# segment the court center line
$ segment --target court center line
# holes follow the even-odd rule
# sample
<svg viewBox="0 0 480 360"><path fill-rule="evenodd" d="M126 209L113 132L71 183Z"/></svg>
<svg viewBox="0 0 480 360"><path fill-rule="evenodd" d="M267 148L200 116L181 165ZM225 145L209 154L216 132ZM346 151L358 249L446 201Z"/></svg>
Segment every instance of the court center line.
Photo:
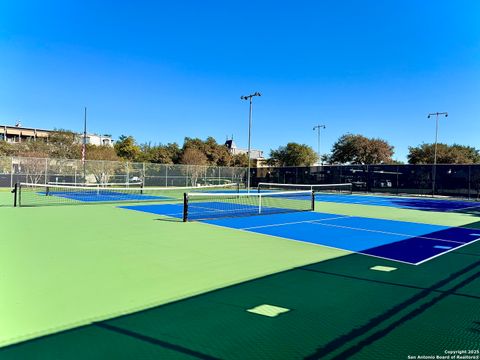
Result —
<svg viewBox="0 0 480 360"><path fill-rule="evenodd" d="M442 239L417 235L389 232L380 230L366 229L346 226L330 224L325 223L325 221L337 219L347 218L351 216L342 216L338 217L324 219L314 220L309 220L294 222L275 224L264 225L252 227L242 228L242 230L250 230L255 229L272 227L279 226L284 226L297 224L304 223L310 223L316 225L328 226L333 227L362 231L378 233L389 235L404 236L412 238L413 237L421 238L429 240L441 241L446 242L451 242L459 244L467 244L464 242L460 242L452 240ZM471 240L476 241L477 239Z"/></svg>
<svg viewBox="0 0 480 360"><path fill-rule="evenodd" d="M262 225L250 227L242 228L240 229L244 230L248 230L260 228L265 228L278 226L282 226L295 224L306 223L310 223L320 221L332 220L337 219L347 218L350 216L337 216L339 217L335 217L323 219L318 219L312 220L314 219L308 220L291 222L285 223L276 224Z"/></svg>
<svg viewBox="0 0 480 360"><path fill-rule="evenodd" d="M326 226L356 230L370 232L379 233L389 235L406 236L412 238L412 237L425 239L430 240L440 241L447 242L451 242L461 244L467 244L477 240L479 239L474 239L471 241L466 243L464 242L458 242L458 241L442 239L429 237L418 235L407 234L391 232L379 230L368 229L358 228L346 226L330 224L327 224L313 221L312 224L317 225Z"/></svg>

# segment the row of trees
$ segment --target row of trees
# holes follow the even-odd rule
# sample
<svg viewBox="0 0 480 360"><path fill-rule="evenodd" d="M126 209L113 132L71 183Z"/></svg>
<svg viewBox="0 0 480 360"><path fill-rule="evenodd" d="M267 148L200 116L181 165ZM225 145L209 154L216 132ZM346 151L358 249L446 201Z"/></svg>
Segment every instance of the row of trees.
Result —
<svg viewBox="0 0 480 360"><path fill-rule="evenodd" d="M370 138L357 134L344 134L334 143L330 154L322 156L322 162L326 164L400 164L402 163L393 159L394 147L385 140L378 138ZM313 164L318 161L318 157L310 146L290 142L287 146L281 147L276 150L271 150L270 159L266 162L270 165L283 166L308 166ZM480 151L472 147L457 144L451 145L440 143L437 146L437 163L442 164L469 164L480 163ZM422 144L415 147L409 147L409 153L407 157L409 164L430 164L434 163L435 153L435 144Z"/></svg>
<svg viewBox="0 0 480 360"><path fill-rule="evenodd" d="M121 136L114 146L117 154L121 158L129 161L159 163L166 164L210 165L217 166L247 166L248 158L246 154L238 154L232 155L228 150L226 146L217 143L213 137L209 137L205 140L186 137L182 147L175 143L170 143L165 145L137 144L132 136Z"/></svg>
<svg viewBox="0 0 480 360"><path fill-rule="evenodd" d="M181 147L176 143L154 145L150 143L138 144L132 136L121 136L114 147L87 145L86 154L86 160L109 160L113 161L124 160L135 162L146 162L166 164L177 164L245 167L248 163L248 158L246 154L231 154L225 145L218 143L213 137L209 137L205 140L186 137ZM334 143L330 154L322 156L322 162L326 164L395 164L400 162L393 161L394 147L385 140L377 138L370 138L357 134L344 134ZM0 140L0 156L18 156L44 158L58 158L81 159L82 147L78 142L77 135L70 131L58 130L50 136L48 142L40 141L33 141L11 144ZM308 145L291 142L284 146L271 150L267 164L273 166L309 166L320 160L314 150ZM451 145L440 143L437 147L437 163L446 164L465 164L480 163L480 151L472 147L455 144ZM434 162L435 144L422 144L415 147L409 147L408 164L430 164Z"/></svg>

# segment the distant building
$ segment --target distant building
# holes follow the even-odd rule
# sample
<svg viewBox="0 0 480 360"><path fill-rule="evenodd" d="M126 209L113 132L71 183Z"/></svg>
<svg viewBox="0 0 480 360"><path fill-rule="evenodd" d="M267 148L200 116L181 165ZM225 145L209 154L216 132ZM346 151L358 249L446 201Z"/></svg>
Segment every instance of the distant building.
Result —
<svg viewBox="0 0 480 360"><path fill-rule="evenodd" d="M225 143L225 145L230 153L233 155L246 154L248 153L248 149L246 149L238 148L233 140L234 139L229 140L227 139ZM261 150L251 149L250 154L250 158L253 159L263 159L263 151Z"/></svg>
<svg viewBox="0 0 480 360"><path fill-rule="evenodd" d="M267 166L266 164L266 160L263 156L263 150L251 149L251 153L250 157L252 166L255 167L263 167ZM225 145L230 153L231 154L233 155L246 154L248 153L248 149L246 149L238 148L235 143L232 136L232 140L227 138Z"/></svg>
<svg viewBox="0 0 480 360"><path fill-rule="evenodd" d="M52 130L33 128L23 127L19 122L14 126L0 125L0 141L5 141L11 143L19 143L38 140L47 141L50 135L56 131ZM86 144L110 146L113 147L113 141L110 135L87 134L86 139ZM76 134L77 143L83 143L83 134Z"/></svg>
<svg viewBox="0 0 480 360"><path fill-rule="evenodd" d="M112 136L103 135L91 134L87 134L86 137L86 143L88 144L100 146L108 146L113 147L113 141L111 137ZM83 134L78 134L77 136L77 140L79 143L83 143Z"/></svg>
<svg viewBox="0 0 480 360"><path fill-rule="evenodd" d="M22 127L20 123L16 123L18 124L14 126L0 125L0 140L2 140L11 143L16 143L30 141L34 141L38 139L47 140L49 135L52 131L49 130L32 128Z"/></svg>

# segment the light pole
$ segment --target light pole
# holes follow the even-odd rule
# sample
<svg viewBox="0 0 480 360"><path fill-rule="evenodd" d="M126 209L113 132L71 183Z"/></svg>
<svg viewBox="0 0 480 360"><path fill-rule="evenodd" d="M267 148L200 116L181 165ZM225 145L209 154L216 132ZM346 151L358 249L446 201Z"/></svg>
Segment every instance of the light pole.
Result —
<svg viewBox="0 0 480 360"><path fill-rule="evenodd" d="M86 183L86 150L87 122L87 107L85 107L84 110L84 128L82 146L82 157L83 169L83 173L84 179L83 177L83 182Z"/></svg>
<svg viewBox="0 0 480 360"><path fill-rule="evenodd" d="M318 132L318 141L317 146L318 160L321 165L323 165L323 163L321 159L320 144L320 131L321 129L325 129L327 127L324 125L317 125L313 127L313 131L317 130Z"/></svg>
<svg viewBox="0 0 480 360"><path fill-rule="evenodd" d="M247 192L250 192L250 180L251 158L251 138L252 116L252 98L256 96L261 96L260 92L255 92L255 93L245 96L241 96L242 101L243 100L249 100L249 120L248 141L248 163L247 184Z"/></svg>
<svg viewBox="0 0 480 360"><path fill-rule="evenodd" d="M436 195L435 194L436 175L437 155L438 132L438 120L440 115L445 115L443 116L448 117L448 113L446 112L437 112L433 113L429 113L427 117L428 118L429 118L435 114L436 120L435 143L434 152L434 164L432 170L432 196Z"/></svg>

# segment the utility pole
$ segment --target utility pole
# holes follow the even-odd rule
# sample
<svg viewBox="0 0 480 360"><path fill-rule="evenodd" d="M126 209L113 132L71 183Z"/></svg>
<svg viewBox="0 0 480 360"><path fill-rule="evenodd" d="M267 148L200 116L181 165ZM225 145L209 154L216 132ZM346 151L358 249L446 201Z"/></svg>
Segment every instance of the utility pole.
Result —
<svg viewBox="0 0 480 360"><path fill-rule="evenodd" d="M251 156L251 138L252 116L252 98L256 96L261 96L260 92L255 92L255 93L245 96L241 96L242 101L243 100L249 100L249 120L248 141L248 163L247 184L247 192L250 192L250 184Z"/></svg>
<svg viewBox="0 0 480 360"><path fill-rule="evenodd" d="M317 154L318 154L318 161L320 165L323 165L323 162L321 158L320 145L320 131L321 129L325 129L327 127L324 125L317 125L313 127L314 132L316 129L318 133Z"/></svg>
<svg viewBox="0 0 480 360"><path fill-rule="evenodd" d="M86 149L87 123L87 107L85 107L84 110L84 130L83 134L82 151L83 172L83 178L84 176L83 182L86 183Z"/></svg>
<svg viewBox="0 0 480 360"><path fill-rule="evenodd" d="M435 194L436 180L436 175L437 155L438 134L439 121L438 123L439 117L441 115L445 115L443 116L448 117L448 113L446 112L438 112L434 113L429 113L427 117L428 118L435 115L436 119L435 141L434 154L434 164L432 170L432 196L436 195Z"/></svg>

